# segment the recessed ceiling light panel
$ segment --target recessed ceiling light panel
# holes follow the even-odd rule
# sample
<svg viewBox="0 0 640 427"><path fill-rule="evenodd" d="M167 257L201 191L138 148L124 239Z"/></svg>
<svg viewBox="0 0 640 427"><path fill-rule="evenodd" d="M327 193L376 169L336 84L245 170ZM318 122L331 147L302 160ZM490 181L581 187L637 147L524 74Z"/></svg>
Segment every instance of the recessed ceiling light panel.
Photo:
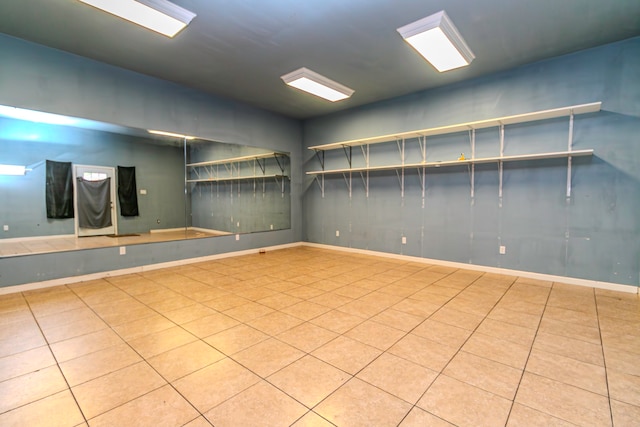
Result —
<svg viewBox="0 0 640 427"><path fill-rule="evenodd" d="M444 10L437 13L397 29L403 38L440 72L446 71L469 65L476 58Z"/></svg>
<svg viewBox="0 0 640 427"><path fill-rule="evenodd" d="M349 98L355 91L304 67L280 77L286 84L319 97L326 99L333 102Z"/></svg>
<svg viewBox="0 0 640 427"><path fill-rule="evenodd" d="M27 170L25 166L15 165L10 165L0 164L0 175L4 175L19 176L25 175Z"/></svg>
<svg viewBox="0 0 640 427"><path fill-rule="evenodd" d="M196 137L194 136L185 135L176 133L169 132L156 130L148 130L149 133L157 135L172 137L174 137L182 139L191 140L196 139Z"/></svg>
<svg viewBox="0 0 640 427"><path fill-rule="evenodd" d="M189 11L166 0L80 0L80 1L139 25L169 37L173 37L190 23L196 15Z"/></svg>

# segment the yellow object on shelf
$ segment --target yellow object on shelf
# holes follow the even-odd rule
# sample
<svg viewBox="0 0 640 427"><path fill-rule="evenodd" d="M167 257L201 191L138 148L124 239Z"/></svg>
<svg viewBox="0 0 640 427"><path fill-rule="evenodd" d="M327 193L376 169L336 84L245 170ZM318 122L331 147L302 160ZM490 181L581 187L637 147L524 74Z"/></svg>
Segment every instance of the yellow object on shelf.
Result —
<svg viewBox="0 0 640 427"><path fill-rule="evenodd" d="M461 153L460 157L457 159L460 161L466 160L465 155L464 157L464 153Z"/></svg>

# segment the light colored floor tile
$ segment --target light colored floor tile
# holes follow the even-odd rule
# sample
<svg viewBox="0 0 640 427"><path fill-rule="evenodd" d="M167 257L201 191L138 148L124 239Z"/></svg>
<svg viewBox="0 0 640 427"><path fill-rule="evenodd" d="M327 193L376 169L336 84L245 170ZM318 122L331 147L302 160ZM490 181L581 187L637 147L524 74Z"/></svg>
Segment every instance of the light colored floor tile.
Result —
<svg viewBox="0 0 640 427"><path fill-rule="evenodd" d="M613 418L614 425L617 427L634 427L638 425L638 420L640 420L640 406L632 405L612 399L611 402L611 407Z"/></svg>
<svg viewBox="0 0 640 427"><path fill-rule="evenodd" d="M238 321L243 322L247 322L254 319L258 318L275 311L271 308L251 301L247 303L240 305L224 311L224 314Z"/></svg>
<svg viewBox="0 0 640 427"><path fill-rule="evenodd" d="M374 316L370 319L381 324L401 330L405 332L409 332L421 323L424 319L420 316L416 316L408 313L389 308Z"/></svg>
<svg viewBox="0 0 640 427"><path fill-rule="evenodd" d="M537 350L533 350L530 355L526 367L526 371L548 378L578 387L604 396L608 395L605 371L604 367L590 364L562 356Z"/></svg>
<svg viewBox="0 0 640 427"><path fill-rule="evenodd" d="M507 424L508 427L530 427L534 426L557 427L571 427L576 425L566 421L517 403L514 403Z"/></svg>
<svg viewBox="0 0 640 427"><path fill-rule="evenodd" d="M393 395L413 404L418 400L431 384L438 374L436 372L414 363L388 353L384 353L361 371L357 377Z"/></svg>
<svg viewBox="0 0 640 427"><path fill-rule="evenodd" d="M128 344L132 347L145 358L148 358L197 340L197 338L180 327L174 327L128 341Z"/></svg>
<svg viewBox="0 0 640 427"><path fill-rule="evenodd" d="M451 347L460 348L469 337L471 335L472 331L430 319L427 319L412 331L412 333L419 336Z"/></svg>
<svg viewBox="0 0 640 427"><path fill-rule="evenodd" d="M187 422L196 418L199 414L187 401L170 386L167 385L126 403L101 415L89 420L90 427L105 427L129 425L135 420L135 426L160 427L164 426L169 427L183 425Z"/></svg>
<svg viewBox="0 0 640 427"><path fill-rule="evenodd" d="M418 336L413 334L408 334L387 351L390 353L413 362L437 372L441 371L451 359L458 350L457 348L441 344Z"/></svg>
<svg viewBox="0 0 640 427"><path fill-rule="evenodd" d="M353 339L354 339L363 343L384 351L390 347L406 334L406 332L368 320L358 325L343 335Z"/></svg>
<svg viewBox="0 0 640 427"><path fill-rule="evenodd" d="M608 398L573 386L525 372L514 401L521 404L569 422L579 425L611 426L611 417Z"/></svg>
<svg viewBox="0 0 640 427"><path fill-rule="evenodd" d="M354 375L373 360L381 354L380 350L344 336L340 336L312 352L314 356L344 371Z"/></svg>
<svg viewBox="0 0 640 427"><path fill-rule="evenodd" d="M240 324L213 335L206 338L205 341L220 351L227 355L231 355L243 350L269 338L269 336L258 330L244 324Z"/></svg>
<svg viewBox="0 0 640 427"><path fill-rule="evenodd" d="M309 353L337 337L338 334L310 323L303 323L276 336L278 339L285 342L297 348L306 353Z"/></svg>
<svg viewBox="0 0 640 427"><path fill-rule="evenodd" d="M345 313L337 310L333 310L309 321L314 324L337 333L342 334L366 320L361 317Z"/></svg>
<svg viewBox="0 0 640 427"><path fill-rule="evenodd" d="M307 247L299 247L143 272L0 297L0 425L67 425L123 424L135 417L139 424L212 426L202 413L218 414L220 423L264 425L263 420L245 419L265 412L265 403L280 408L285 416L279 424L301 426L357 425L505 425L505 403L516 395L506 426L608 425L612 415L616 426L636 425L640 414L640 304L636 295L395 260ZM78 403L91 419L86 423L56 363L56 359L71 383ZM147 359L146 363L125 344L130 344ZM253 413L236 410L240 405L252 408ZM245 366L224 355L239 359Z"/></svg>
<svg viewBox="0 0 640 427"><path fill-rule="evenodd" d="M337 426L369 427L374 425L378 427L397 426L400 422L411 409L410 404L358 379L354 378L341 387L313 410Z"/></svg>
<svg viewBox="0 0 640 427"><path fill-rule="evenodd" d="M157 355L147 359L148 363L155 369L168 381L173 381L216 362L224 358L226 356L202 341L196 341Z"/></svg>
<svg viewBox="0 0 640 427"><path fill-rule="evenodd" d="M534 350L544 351L599 366L604 366L604 360L601 346L584 341L572 338L541 332L537 333L533 347Z"/></svg>
<svg viewBox="0 0 640 427"><path fill-rule="evenodd" d="M275 311L253 320L246 323L270 336L274 336L279 334L303 323L301 319L282 312Z"/></svg>
<svg viewBox="0 0 640 427"><path fill-rule="evenodd" d="M74 386L121 369L139 362L143 360L139 355L126 344L122 343L73 359L61 363L60 368L70 386Z"/></svg>
<svg viewBox="0 0 640 427"><path fill-rule="evenodd" d="M178 380L173 383L177 390L193 405L201 412L203 413L218 405L229 398L244 390L260 381L260 378L250 371L231 359L226 358Z"/></svg>
<svg viewBox="0 0 640 427"><path fill-rule="evenodd" d="M543 317L539 327L539 332L547 333L580 340L594 344L601 345L600 333L598 329L593 327L559 321Z"/></svg>
<svg viewBox="0 0 640 427"><path fill-rule="evenodd" d="M83 423L84 419L72 395L68 389L41 399L7 412L0 414L0 425L5 426L33 426L62 427L77 426Z"/></svg>
<svg viewBox="0 0 640 427"><path fill-rule="evenodd" d="M57 364L48 346L43 346L28 350L23 352L0 358L0 382L36 371Z"/></svg>
<svg viewBox="0 0 640 427"><path fill-rule="evenodd" d="M505 424L511 407L511 401L441 374L418 402L417 406L457 426L499 426Z"/></svg>
<svg viewBox="0 0 640 427"><path fill-rule="evenodd" d="M283 391L308 407L311 408L324 399L351 378L350 375L312 356L306 356L268 377L268 381Z"/></svg>
<svg viewBox="0 0 640 427"><path fill-rule="evenodd" d="M164 312L164 316L173 322L177 324L182 324L186 323L205 317L215 314L215 310L211 308L201 304L196 304L185 307L176 309L172 311Z"/></svg>
<svg viewBox="0 0 640 427"><path fill-rule="evenodd" d="M121 324L113 328L116 333L125 340L131 340L175 327L175 324L163 316L157 314Z"/></svg>
<svg viewBox="0 0 640 427"><path fill-rule="evenodd" d="M303 301L294 305L281 309L282 312L306 321L314 318L331 310L330 308L323 305L307 301Z"/></svg>
<svg viewBox="0 0 640 427"><path fill-rule="evenodd" d="M415 406L411 411L403 420L398 427L454 427L454 425L426 411Z"/></svg>
<svg viewBox="0 0 640 427"><path fill-rule="evenodd" d="M291 427L334 427L334 425L314 412L310 411L293 424Z"/></svg>
<svg viewBox="0 0 640 427"><path fill-rule="evenodd" d="M210 336L240 324L240 322L222 313L217 313L204 317L182 324L182 327L194 335L202 339Z"/></svg>
<svg viewBox="0 0 640 427"><path fill-rule="evenodd" d="M304 353L293 347L276 339L271 338L239 352L232 356L234 360L251 370L263 378L268 376L290 364L304 356Z"/></svg>
<svg viewBox="0 0 640 427"><path fill-rule="evenodd" d="M613 369L609 369L607 372L607 378L609 387L609 391L611 398L619 401L638 406L640 406L640 377L626 373L617 371Z"/></svg>
<svg viewBox="0 0 640 427"><path fill-rule="evenodd" d="M478 325L483 321L483 317L444 307L431 316L429 320L434 320L443 323L472 331L476 329Z"/></svg>
<svg viewBox="0 0 640 427"><path fill-rule="evenodd" d="M443 372L446 375L453 378L510 400L513 400L520 380L522 375L522 371L506 365L462 351L452 359Z"/></svg>
<svg viewBox="0 0 640 427"><path fill-rule="evenodd" d="M530 347L532 344L536 335L536 329L527 328L491 319L485 319L475 331L487 335L499 338L519 344Z"/></svg>
<svg viewBox="0 0 640 427"><path fill-rule="evenodd" d="M63 362L69 360L97 351L111 347L120 344L124 342L112 329L108 328L66 340L51 344L51 348L58 362Z"/></svg>
<svg viewBox="0 0 640 427"><path fill-rule="evenodd" d="M10 410L57 393L66 390L67 386L61 373L58 366L51 366L46 368L4 381L0 383L0 414Z"/></svg>
<svg viewBox="0 0 640 427"><path fill-rule="evenodd" d="M476 355L485 358L519 369L524 369L525 364L529 353L529 348L512 342L479 333L474 333L465 344L462 348L462 350Z"/></svg>
<svg viewBox="0 0 640 427"><path fill-rule="evenodd" d="M262 381L235 396L209 411L204 415L217 427L253 426L276 427L290 425L307 412L307 408L266 382Z"/></svg>
<svg viewBox="0 0 640 427"><path fill-rule="evenodd" d="M71 388L84 415L89 419L108 411L160 387L167 383L144 361Z"/></svg>

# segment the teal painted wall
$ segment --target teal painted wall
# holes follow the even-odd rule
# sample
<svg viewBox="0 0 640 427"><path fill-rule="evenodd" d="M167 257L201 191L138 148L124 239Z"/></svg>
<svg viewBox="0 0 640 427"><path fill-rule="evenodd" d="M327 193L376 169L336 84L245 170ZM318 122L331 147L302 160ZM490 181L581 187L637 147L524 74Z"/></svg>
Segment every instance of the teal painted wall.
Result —
<svg viewBox="0 0 640 427"><path fill-rule="evenodd" d="M302 237L301 183L302 129L300 122L236 102L204 94L194 90L115 67L10 37L0 35L0 104L78 117L135 128L167 130L215 141L253 146L291 153L291 229L242 236L236 243L234 236L133 246L127 251L127 256L119 256L117 249L112 248L17 257L0 258L0 287L124 268L300 241ZM0 204L9 203L3 199Z"/></svg>
<svg viewBox="0 0 640 427"><path fill-rule="evenodd" d="M504 116L585 103L603 101L602 112L575 117L574 150L594 148L594 157L573 159L571 200L566 201L567 160L552 160L505 164L502 206L498 197L498 165L476 165L474 198L470 197L470 173L463 167L427 171L425 198L416 171L406 172L404 199L395 172L371 173L369 198L359 175L354 175L351 199L342 174L325 178L325 198L311 177L306 177L303 201L305 241L428 258L638 286L640 282L640 84L640 37L613 44L545 61L471 81L419 93L307 121L304 125L304 147L348 140ZM551 120L507 127L505 155L567 150L568 119ZM427 161L454 160L463 152L470 156L469 135L462 133L427 139ZM477 133L477 157L499 155L499 133L494 127ZM371 146L371 165L400 164L398 148L393 143ZM348 167L342 150L326 154L326 169ZM321 166L311 150L305 150L305 170L318 170ZM416 140L407 141L407 161L420 161ZM363 166L363 156L354 148L354 166ZM499 245L506 245L506 255L498 255ZM401 236L407 236L407 245L401 245Z"/></svg>
<svg viewBox="0 0 640 427"><path fill-rule="evenodd" d="M0 223L9 225L9 231L1 234L0 239L23 237L75 234L73 219L48 219L46 215L45 192L45 160L51 160L76 164L112 167L123 166L136 166L137 188L147 190L147 195L138 195L139 217L121 217L117 198L118 230L119 234L134 233L145 233L152 229L185 227L184 192L184 172L183 151L181 147L155 144L144 138L107 132L0 118L0 158L2 163L24 165L31 169L25 176L0 176L0 214Z"/></svg>

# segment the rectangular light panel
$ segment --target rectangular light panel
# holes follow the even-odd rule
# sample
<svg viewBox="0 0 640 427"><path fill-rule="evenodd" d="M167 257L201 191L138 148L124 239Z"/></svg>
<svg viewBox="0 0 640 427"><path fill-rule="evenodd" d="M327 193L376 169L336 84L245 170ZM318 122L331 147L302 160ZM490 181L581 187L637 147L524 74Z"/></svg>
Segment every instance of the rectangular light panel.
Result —
<svg viewBox="0 0 640 427"><path fill-rule="evenodd" d="M442 11L397 29L403 38L440 72L446 71L469 65L475 57L454 25L445 12Z"/></svg>
<svg viewBox="0 0 640 427"><path fill-rule="evenodd" d="M18 176L25 175L26 173L26 168L25 166L13 165L8 165L0 164L0 175L11 175Z"/></svg>
<svg viewBox="0 0 640 427"><path fill-rule="evenodd" d="M334 102L348 98L355 92L353 90L304 67L280 77L286 84L314 95L328 100Z"/></svg>
<svg viewBox="0 0 640 427"><path fill-rule="evenodd" d="M166 0L80 0L80 1L139 25L169 37L173 37L190 23L192 19L197 15Z"/></svg>
<svg viewBox="0 0 640 427"><path fill-rule="evenodd" d="M173 137L190 140L194 139L197 137L175 133L156 130L148 130L149 133L159 135Z"/></svg>

